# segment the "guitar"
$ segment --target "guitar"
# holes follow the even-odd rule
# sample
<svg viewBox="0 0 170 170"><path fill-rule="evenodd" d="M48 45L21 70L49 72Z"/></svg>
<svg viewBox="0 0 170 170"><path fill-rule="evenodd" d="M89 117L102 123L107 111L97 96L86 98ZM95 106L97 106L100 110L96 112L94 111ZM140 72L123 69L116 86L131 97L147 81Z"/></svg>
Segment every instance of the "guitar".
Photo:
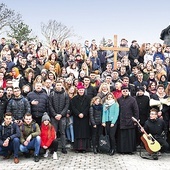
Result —
<svg viewBox="0 0 170 170"><path fill-rule="evenodd" d="M133 117L132 116L132 120L136 122L141 129L143 129L143 136L142 134L141 139L144 144L146 151L151 154L154 152L158 152L161 148L161 146L157 140L155 139L154 138L151 134L147 134L147 133L144 129L140 124L138 120Z"/></svg>

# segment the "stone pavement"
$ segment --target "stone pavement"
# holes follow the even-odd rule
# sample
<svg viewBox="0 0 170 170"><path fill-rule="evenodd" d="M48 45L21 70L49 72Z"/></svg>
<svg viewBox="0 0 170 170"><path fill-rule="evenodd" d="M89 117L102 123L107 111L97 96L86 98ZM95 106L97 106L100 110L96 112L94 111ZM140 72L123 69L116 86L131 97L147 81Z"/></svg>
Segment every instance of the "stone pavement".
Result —
<svg viewBox="0 0 170 170"><path fill-rule="evenodd" d="M41 158L39 162L34 162L32 157L27 159L22 156L20 156L20 163L18 164L14 164L12 158L8 160L2 160L2 157L0 157L0 170L58 170L56 169L63 170L107 170L111 169L116 170L170 170L170 154L165 153L160 156L158 160L153 160L143 159L139 156L139 152L136 152L136 153L132 155L128 155L116 154L112 156L110 156L106 154L93 154L93 152L83 153L76 153L70 150L69 149L68 154L62 154L60 150L58 152L58 160L53 160L51 156L53 155L51 155L47 158Z"/></svg>

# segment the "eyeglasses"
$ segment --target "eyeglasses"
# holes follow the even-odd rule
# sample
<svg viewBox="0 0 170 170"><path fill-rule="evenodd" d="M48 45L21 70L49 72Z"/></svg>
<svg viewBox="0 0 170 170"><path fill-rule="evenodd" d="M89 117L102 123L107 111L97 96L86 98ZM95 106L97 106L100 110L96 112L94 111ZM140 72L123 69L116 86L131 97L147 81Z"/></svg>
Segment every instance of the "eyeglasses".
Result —
<svg viewBox="0 0 170 170"><path fill-rule="evenodd" d="M122 90L122 92L129 92L129 90Z"/></svg>

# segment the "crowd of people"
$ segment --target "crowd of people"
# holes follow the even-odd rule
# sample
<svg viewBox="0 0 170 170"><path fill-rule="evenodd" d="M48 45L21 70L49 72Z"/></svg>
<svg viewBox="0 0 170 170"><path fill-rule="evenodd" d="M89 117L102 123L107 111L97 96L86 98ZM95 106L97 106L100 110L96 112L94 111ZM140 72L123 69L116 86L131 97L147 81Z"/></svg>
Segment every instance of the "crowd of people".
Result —
<svg viewBox="0 0 170 170"><path fill-rule="evenodd" d="M50 151L53 155L53 159L57 159L58 143L57 137L61 140L62 153L67 155L66 143L69 142L76 153L89 151L91 146L94 154L100 153L99 146L99 136L106 133L109 135L110 145L109 155L112 156L116 152L122 154L133 154L141 143L140 138L145 128L147 133L151 133L161 146L161 152L168 152L170 141L169 137L170 129L170 46L166 46L159 43L152 44L148 43L144 43L140 46L135 39L132 41L128 51L119 51L117 55L117 67L114 69L114 52L111 50L102 50L103 44L97 45L95 39L91 40L91 45L87 39L83 45L79 43L72 43L67 39L63 44L54 39L48 48L40 42L36 44L31 42L24 42L19 45L14 37L8 45L5 38L1 38L0 51L0 150L0 154L4 156L4 159L8 159L13 151L14 159L14 163L19 163L18 152L22 152L27 159L33 154L35 162L39 162L40 154L48 158ZM125 38L122 38L119 47L128 47L128 42ZM140 129L132 119L132 117L139 120L144 129ZM106 45L108 47L113 47L113 42L109 39ZM157 154L154 153L154 159L158 159Z"/></svg>

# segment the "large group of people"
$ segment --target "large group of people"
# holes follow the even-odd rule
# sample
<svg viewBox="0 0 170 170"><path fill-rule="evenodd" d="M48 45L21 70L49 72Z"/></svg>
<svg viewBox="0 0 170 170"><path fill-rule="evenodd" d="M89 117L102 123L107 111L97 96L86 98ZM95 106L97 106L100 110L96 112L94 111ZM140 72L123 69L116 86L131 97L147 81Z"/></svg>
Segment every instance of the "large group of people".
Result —
<svg viewBox="0 0 170 170"><path fill-rule="evenodd" d="M58 138L61 138L61 152L67 155L66 145L68 141L73 147L73 150L77 153L83 153L92 150L95 155L99 152L99 139L100 135L107 133L110 141L110 148L109 155L112 156L116 152L122 154L133 154L141 143L140 137L144 131L152 134L159 142L161 146L161 152L165 152L169 151L170 137L170 62L170 46L163 45L159 43L144 43L140 46L135 39L133 40L128 51L119 51L117 55L117 64L116 69L113 58L115 53L111 50L102 50L103 44L97 45L95 39L91 40L91 45L87 39L83 45L79 43L71 43L68 39L63 43L53 40L49 47L45 46L41 43L25 42L19 45L14 37L11 42L6 44L6 38L1 38L0 49L0 150L0 154L4 156L4 159L8 159L13 152L14 158L14 163L19 163L18 155L19 151L28 159L33 154L35 162L39 162L40 154L47 158L50 152L53 154L53 159L57 159L58 143ZM128 42L124 37L120 43L120 47L128 47ZM144 129L140 129L133 120L132 117L139 121ZM105 46L112 47L113 44L110 38ZM158 159L157 154L154 153L154 159Z"/></svg>

